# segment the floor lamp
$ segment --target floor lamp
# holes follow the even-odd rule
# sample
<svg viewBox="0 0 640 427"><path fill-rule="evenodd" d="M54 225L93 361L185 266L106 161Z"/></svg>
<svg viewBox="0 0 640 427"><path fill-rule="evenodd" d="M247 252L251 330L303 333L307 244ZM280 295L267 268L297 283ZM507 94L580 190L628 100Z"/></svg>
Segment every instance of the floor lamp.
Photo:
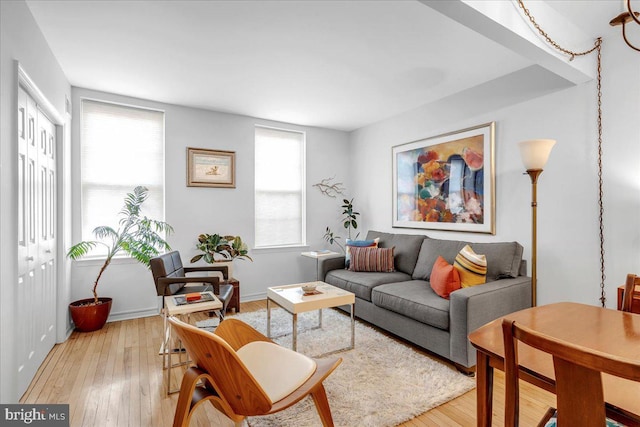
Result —
<svg viewBox="0 0 640 427"><path fill-rule="evenodd" d="M518 143L523 163L526 169L526 173L530 176L532 185L532 199L531 203L532 213L532 282L531 294L532 306L536 306L537 286L537 180L542 171L547 161L552 148L557 141L550 139L535 139L520 142Z"/></svg>

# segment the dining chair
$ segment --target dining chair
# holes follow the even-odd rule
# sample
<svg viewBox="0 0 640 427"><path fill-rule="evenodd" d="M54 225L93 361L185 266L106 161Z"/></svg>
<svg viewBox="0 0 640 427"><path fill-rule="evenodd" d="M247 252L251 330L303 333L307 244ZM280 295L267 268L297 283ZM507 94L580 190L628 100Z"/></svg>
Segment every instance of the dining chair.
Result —
<svg viewBox="0 0 640 427"><path fill-rule="evenodd" d="M624 290L621 310L627 312L632 312L632 308L633 302L636 297L640 296L640 291L636 290L636 287L640 286L640 276L633 274L628 274L627 277Z"/></svg>
<svg viewBox="0 0 640 427"><path fill-rule="evenodd" d="M241 426L246 417L272 414L286 409L310 394L324 427L334 426L329 404L323 382L341 363L342 358L314 359L280 346L245 323L236 319L228 318L221 322L214 333L206 332L170 316L169 321L188 352L194 365L184 373L173 423L173 427L187 427L193 413L200 404L208 401L237 425Z"/></svg>
<svg viewBox="0 0 640 427"><path fill-rule="evenodd" d="M617 426L623 425L606 417L606 412L601 373L617 376L634 381L640 381L640 359L625 359L585 347L580 346L545 335L505 318L502 323L505 355L504 359L505 375L505 426L515 427L519 425L519 386L518 341L552 355L554 365L557 408L550 408L537 426L574 427L572 426L590 427Z"/></svg>

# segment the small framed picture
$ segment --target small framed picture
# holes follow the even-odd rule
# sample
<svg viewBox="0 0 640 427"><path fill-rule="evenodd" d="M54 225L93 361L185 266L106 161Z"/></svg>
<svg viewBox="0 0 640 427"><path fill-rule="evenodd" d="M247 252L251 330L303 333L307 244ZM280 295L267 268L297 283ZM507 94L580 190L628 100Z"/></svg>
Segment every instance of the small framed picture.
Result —
<svg viewBox="0 0 640 427"><path fill-rule="evenodd" d="M187 147L187 186L192 187L206 187L235 188L235 152L219 150L203 149Z"/></svg>

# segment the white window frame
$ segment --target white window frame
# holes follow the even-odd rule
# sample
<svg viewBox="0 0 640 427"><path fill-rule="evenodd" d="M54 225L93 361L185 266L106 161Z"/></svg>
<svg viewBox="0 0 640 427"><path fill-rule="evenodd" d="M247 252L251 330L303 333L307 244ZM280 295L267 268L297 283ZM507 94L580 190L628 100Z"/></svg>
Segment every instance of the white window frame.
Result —
<svg viewBox="0 0 640 427"><path fill-rule="evenodd" d="M259 125L254 125L254 150L257 143L257 132L259 128L297 134L301 135L300 159L301 163L300 180L300 208L301 216L300 221L301 225L300 236L300 242L289 244L259 244L258 233L258 221L257 202L254 206L254 249L298 248L307 246L306 219L306 197L307 193L306 188L306 132L298 130ZM254 178L254 200L257 200L258 189L255 183L258 179L257 173ZM254 158L254 174L256 166Z"/></svg>
<svg viewBox="0 0 640 427"><path fill-rule="evenodd" d="M162 117L161 159L160 182L156 187L160 187L161 191L159 198L161 205L159 213L148 214L143 211L143 215L146 215L153 219L164 221L166 217L166 176L165 172L166 150L166 114L164 110L145 106L111 101L103 99L90 97L80 97L79 131L78 133L80 141L78 147L78 157L80 164L77 170L80 178L78 184L80 201L78 215L79 220L77 229L73 231L77 234L76 241L83 240L95 240L95 236L85 234L84 190L85 182L83 160L83 145L86 142L83 140L85 115L84 109L85 101L104 104L110 106L141 110L150 112L161 113ZM124 200L126 193L132 192L136 185L146 185L140 182L128 184L127 189L123 192L121 202L117 209L113 211L114 218L118 218L118 214ZM87 260L103 258L106 253L101 246L98 246L84 259ZM117 227L117 221L112 224L103 223L97 224L90 224L92 228L98 225L109 225ZM127 254L119 254L118 258L127 258Z"/></svg>

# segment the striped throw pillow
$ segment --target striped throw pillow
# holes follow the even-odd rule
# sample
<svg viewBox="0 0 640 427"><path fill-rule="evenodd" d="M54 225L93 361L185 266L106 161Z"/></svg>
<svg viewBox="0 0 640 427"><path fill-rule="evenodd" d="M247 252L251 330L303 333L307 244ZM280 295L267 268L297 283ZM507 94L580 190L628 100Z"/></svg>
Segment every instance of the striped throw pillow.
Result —
<svg viewBox="0 0 640 427"><path fill-rule="evenodd" d="M459 274L462 288L474 286L485 283L486 281L487 263L485 255L476 254L468 244L456 256L453 268L457 269Z"/></svg>
<svg viewBox="0 0 640 427"><path fill-rule="evenodd" d="M349 267L351 256L350 248L354 246L359 247L378 247L379 238L371 240L356 240L346 239L345 248L345 268L348 269Z"/></svg>
<svg viewBox="0 0 640 427"><path fill-rule="evenodd" d="M394 266L394 251L395 247L387 248L363 247L355 247L351 247L351 260L349 268L350 271L371 272L391 272L395 271Z"/></svg>

